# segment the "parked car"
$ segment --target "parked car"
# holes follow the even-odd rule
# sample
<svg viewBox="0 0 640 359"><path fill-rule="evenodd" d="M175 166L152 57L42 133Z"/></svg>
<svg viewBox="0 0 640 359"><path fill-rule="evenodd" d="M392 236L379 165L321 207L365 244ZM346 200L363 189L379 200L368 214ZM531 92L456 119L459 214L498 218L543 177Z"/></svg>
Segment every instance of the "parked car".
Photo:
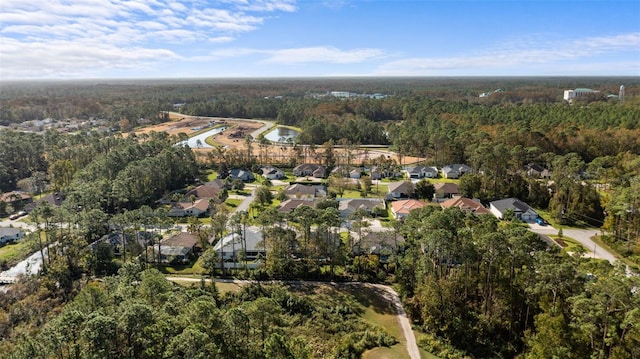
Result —
<svg viewBox="0 0 640 359"><path fill-rule="evenodd" d="M542 226L544 226L548 223L541 217L537 217L539 218L536 218L536 223Z"/></svg>

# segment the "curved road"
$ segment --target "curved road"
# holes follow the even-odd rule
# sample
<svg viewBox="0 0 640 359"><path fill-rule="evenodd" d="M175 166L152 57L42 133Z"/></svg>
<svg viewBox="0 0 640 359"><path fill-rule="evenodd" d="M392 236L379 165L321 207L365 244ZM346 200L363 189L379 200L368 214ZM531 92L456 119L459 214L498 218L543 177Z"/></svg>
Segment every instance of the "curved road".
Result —
<svg viewBox="0 0 640 359"><path fill-rule="evenodd" d="M302 284L356 285L363 285L373 287L384 291L387 294L383 297L393 304L397 311L397 316L402 329L406 344L406 349L411 359L421 359L415 336L401 302L397 293L389 286L378 284L355 282L348 282L344 283L332 282L300 281L271 281L275 283ZM167 280L174 281L200 282L201 278L179 277L166 277ZM234 280L216 279L215 282L243 284L251 283L254 281L240 280ZM204 281L210 283L211 279L207 279Z"/></svg>
<svg viewBox="0 0 640 359"><path fill-rule="evenodd" d="M175 112L169 112L170 115L180 116L181 117L191 119L220 120L231 121L231 122L235 121L239 121L254 122L262 124L262 126L256 130L251 133L251 136L255 139L262 133L272 128L275 124L275 122L263 120L251 119L232 118L216 117L195 116L187 115ZM202 142L204 143L204 139Z"/></svg>

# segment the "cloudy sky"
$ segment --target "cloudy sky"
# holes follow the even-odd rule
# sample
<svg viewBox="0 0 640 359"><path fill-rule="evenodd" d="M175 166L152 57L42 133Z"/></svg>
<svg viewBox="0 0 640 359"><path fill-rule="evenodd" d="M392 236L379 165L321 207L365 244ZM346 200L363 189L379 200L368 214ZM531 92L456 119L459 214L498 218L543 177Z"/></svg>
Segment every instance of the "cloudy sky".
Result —
<svg viewBox="0 0 640 359"><path fill-rule="evenodd" d="M181 0L1 0L0 5L0 80L26 79L239 77L338 76L410 76L625 75L640 76L640 1L636 0L503 0L497 1L471 0Z"/></svg>

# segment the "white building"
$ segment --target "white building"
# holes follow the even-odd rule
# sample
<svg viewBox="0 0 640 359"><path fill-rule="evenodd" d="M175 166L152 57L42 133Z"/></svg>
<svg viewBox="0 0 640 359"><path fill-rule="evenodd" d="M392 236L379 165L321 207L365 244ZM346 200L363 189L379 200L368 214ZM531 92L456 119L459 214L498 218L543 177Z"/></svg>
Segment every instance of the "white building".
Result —
<svg viewBox="0 0 640 359"><path fill-rule="evenodd" d="M599 91L586 88L577 88L573 90L566 90L565 89L563 98L565 101L572 102L573 99L584 95L589 94L598 93Z"/></svg>

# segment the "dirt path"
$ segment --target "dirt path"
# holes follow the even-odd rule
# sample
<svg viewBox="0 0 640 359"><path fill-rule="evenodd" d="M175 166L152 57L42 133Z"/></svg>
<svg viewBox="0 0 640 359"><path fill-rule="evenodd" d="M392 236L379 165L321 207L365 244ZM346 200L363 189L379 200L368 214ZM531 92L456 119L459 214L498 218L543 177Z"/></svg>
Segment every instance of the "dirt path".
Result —
<svg viewBox="0 0 640 359"><path fill-rule="evenodd" d="M277 281L273 283L300 284L345 285L361 285L373 287L381 290L385 293L383 296L386 300L392 303L396 309L398 320L401 326L405 340L406 345L406 349L411 359L421 359L420 354L414 333L405 311L404 310L398 294L389 286L378 284L356 282L338 283L334 282L294 281ZM174 281L201 282L201 278L181 277L166 277L167 280ZM226 283L245 284L252 283L252 281L242 280L234 280L216 279L216 282ZM210 283L212 279L205 279L205 282Z"/></svg>

